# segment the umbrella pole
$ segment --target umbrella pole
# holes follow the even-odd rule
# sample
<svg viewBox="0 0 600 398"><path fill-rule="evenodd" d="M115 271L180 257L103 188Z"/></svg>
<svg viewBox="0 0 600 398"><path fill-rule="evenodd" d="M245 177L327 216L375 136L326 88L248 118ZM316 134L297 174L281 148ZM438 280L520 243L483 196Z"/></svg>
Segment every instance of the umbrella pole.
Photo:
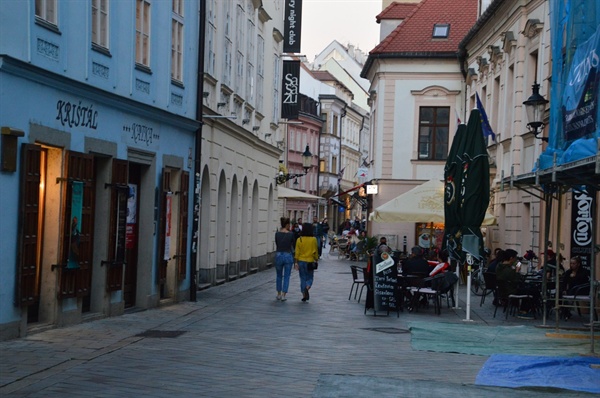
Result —
<svg viewBox="0 0 600 398"><path fill-rule="evenodd" d="M471 268L472 267L468 266L468 272L467 283L466 290L467 288L466 307L466 317L465 321L471 321L470 316L470 312L471 302L470 298L471 284Z"/></svg>
<svg viewBox="0 0 600 398"><path fill-rule="evenodd" d="M463 320L466 321L471 321L470 317L471 301L471 279L472 275L471 275L473 259L472 255L469 253L467 253L467 283L466 290L467 288L466 305L466 319Z"/></svg>
<svg viewBox="0 0 600 398"><path fill-rule="evenodd" d="M461 264L457 260L457 264L455 270L456 271L454 271L458 279L455 285L456 287L454 291L454 305L453 309L456 309L454 310L460 309L459 300L459 296L460 276L460 268Z"/></svg>

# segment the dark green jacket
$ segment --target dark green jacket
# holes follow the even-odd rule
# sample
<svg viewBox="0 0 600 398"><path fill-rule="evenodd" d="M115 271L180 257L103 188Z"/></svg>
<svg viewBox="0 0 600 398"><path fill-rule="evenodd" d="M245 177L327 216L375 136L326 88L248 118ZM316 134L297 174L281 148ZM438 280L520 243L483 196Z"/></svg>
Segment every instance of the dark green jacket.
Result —
<svg viewBox="0 0 600 398"><path fill-rule="evenodd" d="M498 292L501 297L506 297L511 294L515 294L517 290L518 285L520 281L520 274L516 270L516 262L511 264L501 263L498 264L496 270L496 277L498 285Z"/></svg>

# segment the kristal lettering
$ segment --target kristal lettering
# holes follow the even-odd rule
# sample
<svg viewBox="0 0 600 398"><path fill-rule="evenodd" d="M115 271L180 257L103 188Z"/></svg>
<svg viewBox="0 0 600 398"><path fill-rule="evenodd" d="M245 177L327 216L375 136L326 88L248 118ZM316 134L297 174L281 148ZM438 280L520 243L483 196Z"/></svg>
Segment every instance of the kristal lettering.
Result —
<svg viewBox="0 0 600 398"><path fill-rule="evenodd" d="M56 120L59 120L63 126L76 127L87 127L96 130L97 128L98 111L93 110L93 104L88 107L82 106L81 100L77 104L66 101L60 100L57 103L57 113Z"/></svg>

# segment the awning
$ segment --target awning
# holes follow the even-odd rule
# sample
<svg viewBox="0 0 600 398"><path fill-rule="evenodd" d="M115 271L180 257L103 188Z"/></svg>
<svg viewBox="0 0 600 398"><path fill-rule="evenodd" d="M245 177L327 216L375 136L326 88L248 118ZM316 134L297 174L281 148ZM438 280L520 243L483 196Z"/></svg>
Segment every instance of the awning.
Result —
<svg viewBox="0 0 600 398"><path fill-rule="evenodd" d="M294 199L317 200L321 199L321 197L310 194L296 190L283 187L278 187L278 198Z"/></svg>
<svg viewBox="0 0 600 398"><path fill-rule="evenodd" d="M328 200L330 201L328 202L332 202L331 203L345 208L346 206L346 204L341 202L338 200L332 198Z"/></svg>
<svg viewBox="0 0 600 398"><path fill-rule="evenodd" d="M367 183L362 183L350 189L333 196L333 197L340 196L358 189L364 186Z"/></svg>

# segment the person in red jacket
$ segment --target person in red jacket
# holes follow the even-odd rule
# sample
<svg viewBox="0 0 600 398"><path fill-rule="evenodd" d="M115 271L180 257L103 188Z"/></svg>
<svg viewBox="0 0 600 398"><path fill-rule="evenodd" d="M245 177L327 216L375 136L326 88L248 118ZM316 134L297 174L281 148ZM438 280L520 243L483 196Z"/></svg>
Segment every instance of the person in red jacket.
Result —
<svg viewBox="0 0 600 398"><path fill-rule="evenodd" d="M450 265L448 261L448 251L444 250L438 253L438 263L432 270L429 274L429 276L434 276L441 273L445 272L449 269Z"/></svg>

